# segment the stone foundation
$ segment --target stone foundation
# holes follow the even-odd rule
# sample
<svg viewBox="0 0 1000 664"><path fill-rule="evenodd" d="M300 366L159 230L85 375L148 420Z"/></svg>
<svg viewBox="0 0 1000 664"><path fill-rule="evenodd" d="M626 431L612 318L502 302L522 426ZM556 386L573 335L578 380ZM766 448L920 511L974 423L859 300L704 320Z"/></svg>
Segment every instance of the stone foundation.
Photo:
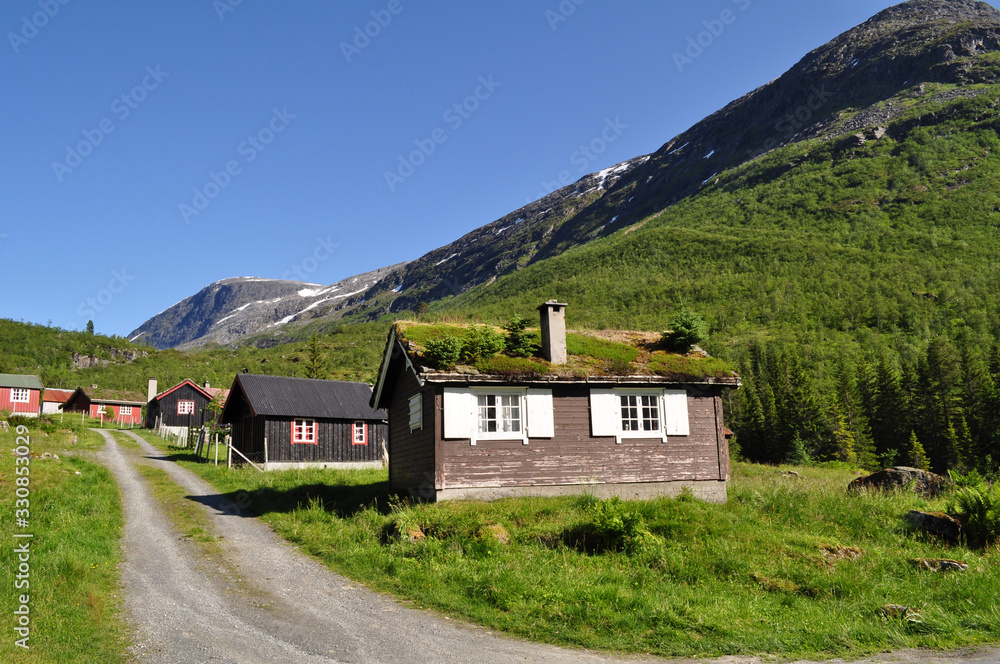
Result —
<svg viewBox="0 0 1000 664"><path fill-rule="evenodd" d="M482 500L489 501L506 498L519 497L549 497L573 495L591 495L597 498L604 499L616 496L624 500L647 500L665 497L677 497L685 488L690 489L693 497L706 502L721 504L727 501L727 483L723 481L679 481L674 482L613 484L593 484L542 486L463 488L446 489L433 492L437 501L452 500Z"/></svg>

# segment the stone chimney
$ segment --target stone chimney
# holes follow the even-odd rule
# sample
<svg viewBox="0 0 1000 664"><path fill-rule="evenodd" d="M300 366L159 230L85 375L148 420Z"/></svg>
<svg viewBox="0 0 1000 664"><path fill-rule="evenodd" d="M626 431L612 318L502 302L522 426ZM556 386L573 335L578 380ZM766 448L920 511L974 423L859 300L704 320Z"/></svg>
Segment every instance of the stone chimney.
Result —
<svg viewBox="0 0 1000 664"><path fill-rule="evenodd" d="M147 395L147 402L152 401L156 397L157 393L157 387L158 383L156 378L150 378L148 382Z"/></svg>
<svg viewBox="0 0 1000 664"><path fill-rule="evenodd" d="M206 390L211 388L210 382L209 381L205 381L203 386Z"/></svg>
<svg viewBox="0 0 1000 664"><path fill-rule="evenodd" d="M560 303L555 300L551 300L538 307L540 314L541 332L542 354L551 364L567 364L566 328L565 323L565 303Z"/></svg>

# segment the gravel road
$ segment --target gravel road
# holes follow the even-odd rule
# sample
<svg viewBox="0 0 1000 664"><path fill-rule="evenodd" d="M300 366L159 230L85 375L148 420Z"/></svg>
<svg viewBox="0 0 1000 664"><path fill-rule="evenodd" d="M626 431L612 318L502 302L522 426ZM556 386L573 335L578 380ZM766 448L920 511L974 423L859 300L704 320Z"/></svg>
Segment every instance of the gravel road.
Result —
<svg viewBox="0 0 1000 664"><path fill-rule="evenodd" d="M111 469L121 487L125 509L124 562L121 569L127 610L135 629L135 657L140 663L159 664L294 662L304 664L336 662L369 663L543 663L651 662L664 660L616 657L590 651L568 650L497 636L489 631L405 607L333 573L286 542L260 521L240 514L240 510L197 476L167 460L156 448L129 432L142 448L141 454L121 449L108 432L101 432L107 442L100 459ZM205 508L222 546L224 562L200 556L198 546L178 535L134 467L139 457L165 471ZM865 662L883 662L1000 664L1000 651L951 654L897 653ZM758 658L723 658L718 664L755 664Z"/></svg>

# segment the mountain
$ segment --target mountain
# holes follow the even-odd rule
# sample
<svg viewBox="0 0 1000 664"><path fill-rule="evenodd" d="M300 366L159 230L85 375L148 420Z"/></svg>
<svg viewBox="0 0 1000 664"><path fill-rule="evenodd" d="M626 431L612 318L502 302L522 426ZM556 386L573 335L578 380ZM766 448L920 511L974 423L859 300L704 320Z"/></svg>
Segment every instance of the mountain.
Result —
<svg viewBox="0 0 1000 664"><path fill-rule="evenodd" d="M588 176L416 260L364 275L365 290L335 302L297 301L288 309L269 307L267 301L318 287L275 281L275 292L230 299L218 307L207 292L204 306L184 301L144 324L135 334L150 328L145 338L155 345L231 341L241 335L274 329L300 305L309 308L309 316L338 317L350 312L372 318L415 308L466 293L495 292L494 282L514 279L516 273L545 274L544 263L599 240L618 241L664 211L685 206L724 187L742 201L738 191L779 181L807 166L809 150L794 151L795 146L837 146L837 152L904 138L916 127L932 125L949 117L946 109L957 109L963 100L990 96L1000 76L1000 12L985 3L962 0L913 0L890 8L812 52L782 76L740 98L663 145L658 151ZM226 320L230 333L207 338L214 327L244 305L262 299L256 315ZM644 248L659 260L677 260L657 253L662 247L650 245ZM656 280L655 267L637 278ZM817 182L815 196L823 196L823 182ZM849 159L865 159L873 155L851 154Z"/></svg>
<svg viewBox="0 0 1000 664"><path fill-rule="evenodd" d="M248 335L277 330L288 324L308 321L320 314L333 314L354 303L376 283L401 265L395 265L352 277L328 286L287 280L264 279L255 277L238 277L218 281L151 318L129 335L129 341L144 342L157 348L187 348L211 343L228 344Z"/></svg>

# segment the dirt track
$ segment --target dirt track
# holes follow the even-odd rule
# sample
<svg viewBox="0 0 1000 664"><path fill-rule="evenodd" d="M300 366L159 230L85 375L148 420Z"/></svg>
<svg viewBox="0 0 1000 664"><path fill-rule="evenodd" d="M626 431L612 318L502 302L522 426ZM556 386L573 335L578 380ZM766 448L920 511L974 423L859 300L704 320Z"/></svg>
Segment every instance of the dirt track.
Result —
<svg viewBox="0 0 1000 664"><path fill-rule="evenodd" d="M100 458L112 470L122 490L125 509L124 561L121 572L126 592L126 605L136 631L136 658L149 664L174 663L350 662L369 663L477 662L485 664L515 662L566 663L663 661L637 658L618 658L594 652L567 650L497 636L484 629L468 626L426 612L409 609L333 573L286 542L258 520L241 515L240 510L201 479L164 458L156 449L135 435L146 461L165 471L192 496L202 502L221 541L225 562L208 562L193 543L180 538L136 472L133 454L122 450L108 433L101 431L108 443ZM1000 664L1000 651L937 656L910 651L868 661L888 662ZM737 664L760 662L755 658L726 658L718 662Z"/></svg>

